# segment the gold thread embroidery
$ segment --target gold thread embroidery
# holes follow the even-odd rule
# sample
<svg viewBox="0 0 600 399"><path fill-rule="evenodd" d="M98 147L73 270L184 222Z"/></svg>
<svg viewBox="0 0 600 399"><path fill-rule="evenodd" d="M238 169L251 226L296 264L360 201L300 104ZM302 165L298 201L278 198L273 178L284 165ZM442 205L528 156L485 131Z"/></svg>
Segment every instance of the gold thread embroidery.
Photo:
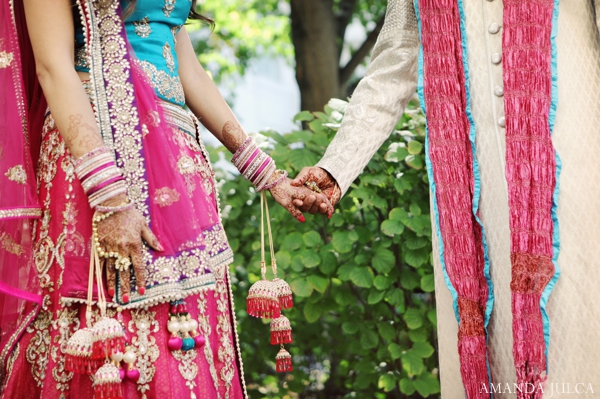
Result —
<svg viewBox="0 0 600 399"><path fill-rule="evenodd" d="M43 387L43 383L46 375L46 370L50 345L50 328L51 313L47 311L41 311L31 325L27 329L28 334L35 333L30 342L26 350L26 359L31 365L31 372L34 380L39 388Z"/></svg>
<svg viewBox="0 0 600 399"><path fill-rule="evenodd" d="M168 187L163 187L156 190L155 193L155 201L160 207L169 206L178 201L179 201L180 195L177 191Z"/></svg>
<svg viewBox="0 0 600 399"><path fill-rule="evenodd" d="M156 371L154 364L159 357L160 353L156 340L151 334L159 332L159 323L155 320L156 312L152 312L145 310L132 311L131 315L132 319L128 322L128 328L129 332L138 334L132 340L132 345L136 348L137 356L135 367L140 371L140 377L137 383L137 388L142 394L141 399L146 399L146 393L150 388L150 383L153 379Z"/></svg>
<svg viewBox="0 0 600 399"><path fill-rule="evenodd" d="M4 210L0 210L0 220L21 217L41 217L42 213L40 208L22 208L24 209Z"/></svg>
<svg viewBox="0 0 600 399"><path fill-rule="evenodd" d="M6 68L10 66L12 61L13 61L13 54L14 53L10 52L1 51L0 54L0 69Z"/></svg>
<svg viewBox="0 0 600 399"><path fill-rule="evenodd" d="M5 174L8 178L8 179L17 183L25 185L27 180L27 175L23 166L21 165L17 165L13 167L8 169L8 170Z"/></svg>
<svg viewBox="0 0 600 399"><path fill-rule="evenodd" d="M10 253L11 253L17 256L21 256L25 252L22 246L16 242L14 240L12 236L5 232L1 232L0 235L0 246Z"/></svg>
<svg viewBox="0 0 600 399"><path fill-rule="evenodd" d="M150 25L148 16L145 16L142 20L133 22L135 33L139 36L143 38L147 38L152 32L151 26Z"/></svg>
<svg viewBox="0 0 600 399"><path fill-rule="evenodd" d="M165 71L159 70L152 64L147 61L140 61L140 65L152 83L153 87L158 91L158 93L166 98L174 101L179 104L185 104L185 96L179 76L171 76Z"/></svg>
<svg viewBox="0 0 600 399"><path fill-rule="evenodd" d="M171 50L171 46L167 43L163 46L163 57L166 61L167 67L171 73L174 73L175 67L175 61Z"/></svg>
<svg viewBox="0 0 600 399"><path fill-rule="evenodd" d="M173 36L174 43L176 46L177 42L177 35L179 31L183 25L176 25L178 26L171 27L171 31Z"/></svg>
<svg viewBox="0 0 600 399"><path fill-rule="evenodd" d="M175 7L176 0L165 0L164 3L163 9L162 9L164 14L166 17L170 17L171 14Z"/></svg>
<svg viewBox="0 0 600 399"><path fill-rule="evenodd" d="M19 357L20 353L20 343L17 343L8 358L6 364L6 368L4 378L4 384L1 392L5 392L12 375L12 373L16 359Z"/></svg>
<svg viewBox="0 0 600 399"><path fill-rule="evenodd" d="M208 314L208 305L206 295L206 293L203 293L198 296L197 302L199 313L198 319L199 327L199 332L204 336L205 340L204 352L205 358L209 366L209 370L217 393L217 399L221 398L219 391L218 375L216 370L212 348L210 341L212 331L210 321L210 317Z"/></svg>
<svg viewBox="0 0 600 399"><path fill-rule="evenodd" d="M216 283L215 295L217 303L217 308L219 312L217 316L217 333L219 334L220 346L218 353L218 357L222 365L219 375L225 386L226 390L225 399L229 398L229 393L235 373L235 352L231 340L232 331L229 312L229 302L226 277L225 275L228 271L227 267L223 267L214 271L215 275Z"/></svg>
<svg viewBox="0 0 600 399"><path fill-rule="evenodd" d="M196 166L193 159L190 157L186 155L180 157L177 163L178 168L181 174L185 175L186 174L191 174L195 172L196 170Z"/></svg>
<svg viewBox="0 0 600 399"><path fill-rule="evenodd" d="M56 389L62 392L69 390L70 385L69 383L72 379L75 373L65 370L65 351L67 342L70 337L71 325L75 325L73 331L75 331L79 328L78 309L64 308L57 313L56 319L52 321L52 328L59 331L59 334L54 336L53 340L57 345L51 346L51 355L52 359L55 364L52 370L52 375L56 382Z"/></svg>
<svg viewBox="0 0 600 399"><path fill-rule="evenodd" d="M191 393L191 398L195 398L195 393L194 395L193 390L196 385L195 379L196 379L198 372L198 365L194 361L197 356L197 351L193 350L185 351L178 350L172 352L173 356L179 363L178 367L179 371L182 376L186 381L186 386L190 389Z"/></svg>

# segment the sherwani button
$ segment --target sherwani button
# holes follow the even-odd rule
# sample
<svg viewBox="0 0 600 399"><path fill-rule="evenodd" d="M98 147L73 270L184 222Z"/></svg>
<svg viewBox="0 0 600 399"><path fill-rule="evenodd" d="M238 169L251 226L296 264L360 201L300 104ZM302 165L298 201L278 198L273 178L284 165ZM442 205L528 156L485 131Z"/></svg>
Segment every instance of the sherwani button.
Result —
<svg viewBox="0 0 600 399"><path fill-rule="evenodd" d="M498 119L498 124L499 126L504 128L505 126L505 117L503 116Z"/></svg>
<svg viewBox="0 0 600 399"><path fill-rule="evenodd" d="M495 64L499 64L501 62L502 58L501 54L499 53L494 53L492 56L492 62Z"/></svg>
<svg viewBox="0 0 600 399"><path fill-rule="evenodd" d="M494 94L499 97L503 96L503 88L500 86L496 86L494 90Z"/></svg>
<svg viewBox="0 0 600 399"><path fill-rule="evenodd" d="M500 29L500 27L497 23L493 23L489 25L488 29L489 33L494 34L498 33Z"/></svg>

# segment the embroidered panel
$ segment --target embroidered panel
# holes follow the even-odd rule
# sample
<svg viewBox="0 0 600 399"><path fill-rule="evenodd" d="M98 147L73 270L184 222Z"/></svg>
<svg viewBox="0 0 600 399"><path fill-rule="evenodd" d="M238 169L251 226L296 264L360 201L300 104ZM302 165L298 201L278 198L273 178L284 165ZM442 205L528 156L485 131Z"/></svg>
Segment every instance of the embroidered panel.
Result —
<svg viewBox="0 0 600 399"><path fill-rule="evenodd" d="M19 184L25 185L27 180L27 176L24 167L21 165L16 165L16 166L9 168L7 172L6 171L5 176L7 176L9 180L13 181Z"/></svg>
<svg viewBox="0 0 600 399"><path fill-rule="evenodd" d="M135 33L139 36L143 38L147 38L152 32L151 26L150 25L148 16L145 16L142 20L133 22L134 28Z"/></svg>
<svg viewBox="0 0 600 399"><path fill-rule="evenodd" d="M69 390L69 382L73 379L74 373L70 372L65 369L65 351L67 343L72 331L75 331L79 328L78 309L63 308L57 312L56 318L53 319L51 323L53 330L58 330L58 334L53 336L53 343L51 347L50 354L54 365L52 369L52 375L56 383L57 391L64 392Z"/></svg>
<svg viewBox="0 0 600 399"><path fill-rule="evenodd" d="M17 256L20 256L25 252L22 246L16 242L12 236L5 232L1 232L0 235L0 246L8 252L13 254Z"/></svg>
<svg viewBox="0 0 600 399"><path fill-rule="evenodd" d="M172 76L167 73L167 72L157 69L154 65L147 61L140 61L140 64L143 70L150 80L153 86L157 91L160 94L167 99L172 100L179 104L185 104L185 97L182 85L178 75Z"/></svg>
<svg viewBox="0 0 600 399"><path fill-rule="evenodd" d="M155 337L150 334L159 332L159 323L155 320L156 312L141 309L132 311L131 315L132 319L128 322L128 332L137 334L132 339L131 343L135 347L137 356L135 366L140 371L140 377L137 383L137 389L142 394L141 399L146 399L146 394L155 375L156 371L154 364L159 357L160 353Z"/></svg>
<svg viewBox="0 0 600 399"><path fill-rule="evenodd" d="M170 16L172 12L175 8L176 0L164 0L163 12L166 17L170 17Z"/></svg>
<svg viewBox="0 0 600 399"><path fill-rule="evenodd" d="M50 337L50 323L52 314L48 311L41 311L31 325L26 328L27 333L34 334L26 350L26 358L31 366L31 373L34 380L38 387L43 387L47 369L49 351L51 342Z"/></svg>
<svg viewBox="0 0 600 399"><path fill-rule="evenodd" d="M179 350L172 352L173 356L179 363L178 367L179 371L182 376L186 381L186 385L191 391L190 398L195 399L196 395L194 394L193 390L196 385L195 380L198 374L198 366L195 362L197 355L197 351L195 350L183 351Z"/></svg>
<svg viewBox="0 0 600 399"><path fill-rule="evenodd" d="M207 293L203 293L198 296L197 303L199 312L198 316L199 332L206 340L204 347L204 356L209 366L209 370L214 384L217 395L217 399L221 399L221 396L219 392L219 385L217 371L215 366L213 353L210 339L212 332L210 321L210 317L208 313L208 308Z"/></svg>
<svg viewBox="0 0 600 399"><path fill-rule="evenodd" d="M165 59L167 66L171 73L174 73L175 69L175 60L173 56L171 47L167 42L163 47L163 58Z"/></svg>

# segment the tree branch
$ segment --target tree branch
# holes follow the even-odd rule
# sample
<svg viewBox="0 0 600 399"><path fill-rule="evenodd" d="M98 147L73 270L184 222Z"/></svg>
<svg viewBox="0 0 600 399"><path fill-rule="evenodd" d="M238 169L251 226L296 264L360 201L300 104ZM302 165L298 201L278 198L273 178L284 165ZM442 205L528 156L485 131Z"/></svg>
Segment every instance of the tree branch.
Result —
<svg viewBox="0 0 600 399"><path fill-rule="evenodd" d="M385 13L379 20L375 28L370 32L365 40L358 50L353 55L347 64L340 69L339 81L341 86L344 86L348 81L356 69L362 62L372 49L383 26L385 18Z"/></svg>
<svg viewBox="0 0 600 399"><path fill-rule="evenodd" d="M339 6L339 10L335 17L336 21L336 40L339 44L338 60L341 55L342 50L344 41L345 33L348 25L352 19L354 9L358 0L341 0Z"/></svg>

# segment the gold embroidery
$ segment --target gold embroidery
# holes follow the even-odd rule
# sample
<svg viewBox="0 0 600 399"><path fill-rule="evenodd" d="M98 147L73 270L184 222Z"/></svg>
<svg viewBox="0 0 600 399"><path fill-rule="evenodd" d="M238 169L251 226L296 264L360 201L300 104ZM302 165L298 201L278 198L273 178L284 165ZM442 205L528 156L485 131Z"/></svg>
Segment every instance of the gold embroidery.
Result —
<svg viewBox="0 0 600 399"><path fill-rule="evenodd" d="M34 380L39 388L43 387L43 383L45 378L50 344L50 328L51 313L47 311L42 310L31 325L27 329L28 334L35 333L30 342L26 350L26 359L31 365L31 372Z"/></svg>
<svg viewBox="0 0 600 399"><path fill-rule="evenodd" d="M186 155L180 157L177 163L180 173L184 175L187 174L191 174L195 172L196 170L196 166L193 159L190 157Z"/></svg>
<svg viewBox="0 0 600 399"><path fill-rule="evenodd" d="M139 36L143 38L147 38L152 32L151 26L150 25L148 16L145 16L142 20L133 22L135 33Z"/></svg>
<svg viewBox="0 0 600 399"><path fill-rule="evenodd" d="M173 36L174 44L177 44L177 35L179 31L183 25L179 25L177 26L171 27L171 31Z"/></svg>
<svg viewBox="0 0 600 399"><path fill-rule="evenodd" d="M14 366L15 360L19 357L20 353L20 343L17 343L8 358L6 364L6 368L5 373L3 377L4 381L4 384L1 392L5 391L11 378Z"/></svg>
<svg viewBox="0 0 600 399"><path fill-rule="evenodd" d="M185 104L185 97L179 76L171 76L165 71L159 70L152 64L146 61L140 61L140 65L152 83L153 87L158 91L158 93L168 99L172 100L177 103L181 104Z"/></svg>
<svg viewBox="0 0 600 399"><path fill-rule="evenodd" d="M141 399L146 399L146 393L150 388L150 383L153 379L156 371L154 364L159 357L160 352L155 339L151 334L159 332L159 323L155 320L156 312L152 312L145 310L138 310L131 313L132 320L127 324L129 332L138 334L132 338L132 345L136 348L137 356L135 366L140 372L140 377L137 383L138 389L142 394Z"/></svg>
<svg viewBox="0 0 600 399"><path fill-rule="evenodd" d="M167 66L171 73L174 73L175 67L175 61L171 50L171 46L167 43L163 46L163 56L166 62Z"/></svg>
<svg viewBox="0 0 600 399"><path fill-rule="evenodd" d="M21 256L25 252L22 246L15 242L12 236L5 232L1 232L0 235L0 246L10 253L11 253L17 256Z"/></svg>
<svg viewBox="0 0 600 399"><path fill-rule="evenodd" d="M163 9L162 9L165 16L170 17L172 11L174 10L175 6L176 0L165 0L164 3Z"/></svg>
<svg viewBox="0 0 600 399"><path fill-rule="evenodd" d="M89 69L88 56L85 46L81 46L75 50L75 66L81 69Z"/></svg>
<svg viewBox="0 0 600 399"><path fill-rule="evenodd" d="M179 350L172 352L173 356L179 363L178 367L179 371L182 376L186 381L186 385L191 391L192 398L195 398L195 394L193 393L193 389L196 385L195 379L196 379L198 372L198 367L194 360L196 359L197 355L197 351L195 350L183 351Z"/></svg>
<svg viewBox="0 0 600 399"><path fill-rule="evenodd" d="M41 217L41 208L22 208L24 209L4 210L0 210L0 220L21 217Z"/></svg>
<svg viewBox="0 0 600 399"><path fill-rule="evenodd" d="M160 207L169 206L178 201L179 201L180 195L177 191L168 187L163 187L155 191L155 201Z"/></svg>
<svg viewBox="0 0 600 399"><path fill-rule="evenodd" d="M158 127L160 123L160 118L158 112L154 110L149 110L144 119L143 120L144 123L150 126L154 127Z"/></svg>
<svg viewBox="0 0 600 399"><path fill-rule="evenodd" d="M229 312L229 302L226 277L225 275L228 271L227 267L221 267L214 271L215 275L216 283L215 295L217 303L217 308L219 312L217 316L217 325L216 329L219 334L220 344L221 345L218 351L218 357L222 365L219 375L226 388L226 393L225 397L229 398L229 393L235 373L235 351L231 342L232 331Z"/></svg>
<svg viewBox="0 0 600 399"><path fill-rule="evenodd" d="M53 345L51 349L51 355L52 359L55 364L52 370L52 375L56 382L56 389L62 392L69 390L69 382L72 380L74 373L70 372L65 369L65 350L67 342L70 337L71 325L74 325L73 332L79 328L78 309L64 308L57 313L56 319L52 321L52 328L60 332L52 338L57 345Z"/></svg>
<svg viewBox="0 0 600 399"><path fill-rule="evenodd" d="M26 184L27 178L27 176L24 167L21 165L17 165L7 170L5 174L8 178L10 180L20 184Z"/></svg>
<svg viewBox="0 0 600 399"><path fill-rule="evenodd" d="M7 68L11 63L13 59L13 54L14 53L10 52L1 51L0 54L0 69Z"/></svg>
<svg viewBox="0 0 600 399"><path fill-rule="evenodd" d="M212 330L210 322L210 317L208 313L208 305L206 295L206 293L201 293L198 297L197 303L199 312L198 319L199 327L199 331L205 339L204 354L207 362L209 366L209 370L219 399L221 398L219 391L219 385L217 372L216 370L212 348L210 341Z"/></svg>

